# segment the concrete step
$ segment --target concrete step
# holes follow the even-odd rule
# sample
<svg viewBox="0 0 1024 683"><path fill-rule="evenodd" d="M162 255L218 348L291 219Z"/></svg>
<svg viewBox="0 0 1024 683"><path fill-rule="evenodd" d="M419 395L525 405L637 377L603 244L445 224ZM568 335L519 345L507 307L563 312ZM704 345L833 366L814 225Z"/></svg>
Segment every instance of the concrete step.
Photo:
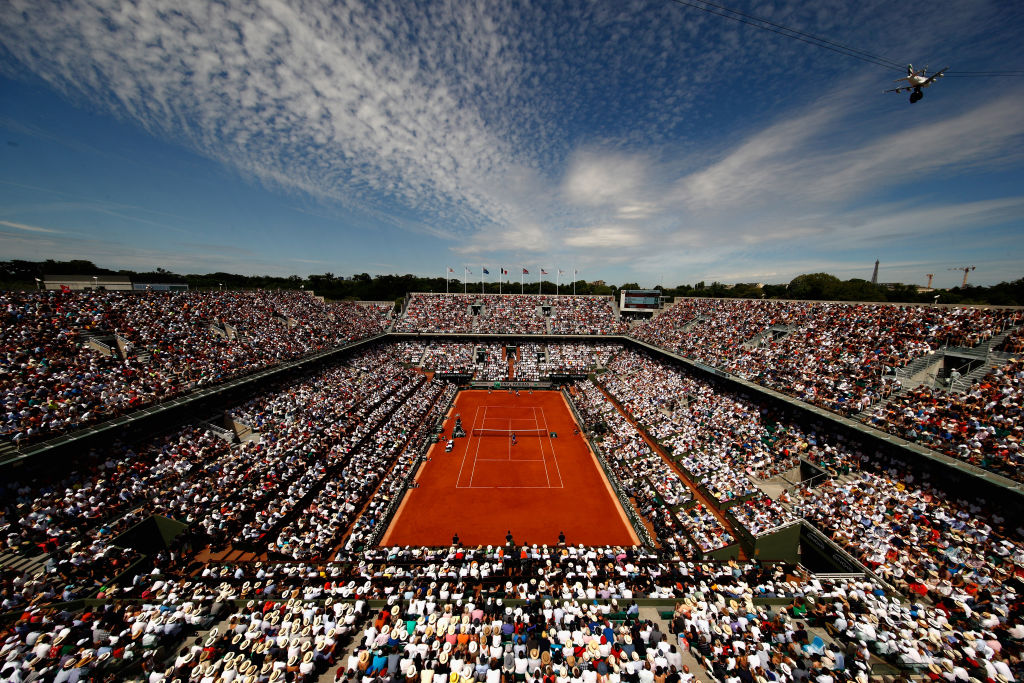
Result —
<svg viewBox="0 0 1024 683"><path fill-rule="evenodd" d="M0 552L0 568L12 570L24 575L33 575L44 566L48 557L47 553L40 553L29 556L20 553L9 551Z"/></svg>

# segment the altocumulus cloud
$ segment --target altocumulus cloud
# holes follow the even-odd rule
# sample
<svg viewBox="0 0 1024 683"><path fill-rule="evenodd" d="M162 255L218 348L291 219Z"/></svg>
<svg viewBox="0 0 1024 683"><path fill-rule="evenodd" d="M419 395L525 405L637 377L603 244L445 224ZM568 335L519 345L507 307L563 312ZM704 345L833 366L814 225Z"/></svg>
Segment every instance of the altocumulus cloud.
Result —
<svg viewBox="0 0 1024 683"><path fill-rule="evenodd" d="M0 42L7 54L0 65L10 77L32 72L69 97L100 106L164 138L179 141L266 184L372 210L396 204L447 230L474 230L481 226L543 222L562 212L556 197L527 197L508 188L525 185L558 185L567 158L596 139L611 145L658 144L675 139L680 115L694 106L695 93L748 66L769 39L756 33L739 42L733 25L661 3L523 2L398 1L328 3L314 0L259 0L243 3L202 0L8 0L0 27ZM850 20L848 2L827 0L835 21ZM761 65L762 77L781 70L780 65Z"/></svg>
<svg viewBox="0 0 1024 683"><path fill-rule="evenodd" d="M505 123L489 121L467 92L485 90L500 92L497 82L515 83L517 62L496 21L464 3L419 10L404 3L350 3L284 2L223 3L194 0L167 2L103 2L98 0L64 3L15 0L8 5L0 35L9 54L65 94L104 107L162 137L180 141L267 184L356 205L391 200L410 208L439 214L456 205L462 216L502 220L507 210L492 190L511 166L535 166L525 153L513 151Z"/></svg>
<svg viewBox="0 0 1024 683"><path fill-rule="evenodd" d="M857 103L825 101L802 113L785 112L788 102L753 120L733 113L732 130L716 136L699 111L719 95L752 94L794 81L793 70L831 58L698 13L682 11L670 3L534 2L501 1L461 2L259 0L243 3L202 0L7 0L0 25L1 67L10 77L32 72L60 92L140 125L158 137L180 142L270 186L341 203L415 230L417 221L441 239L462 238L457 248L466 253L617 249L617 256L656 245L683 250L699 245L723 249L762 238L766 219L786 225L791 197L813 201L816 213L886 184L943 172L951 165L984 165L1021 134L1020 98L1010 96L964 110L944 124L864 127L860 137L837 139L835 128L857 122ZM826 34L851 28L880 42L901 30L880 4L822 0L811 8L779 2L760 2L758 12ZM816 220L774 236L800 240L826 231ZM925 33L932 39L954 30L970 39L966 21L951 19ZM721 208L739 198L762 214L754 221ZM906 138L923 143L908 151Z"/></svg>

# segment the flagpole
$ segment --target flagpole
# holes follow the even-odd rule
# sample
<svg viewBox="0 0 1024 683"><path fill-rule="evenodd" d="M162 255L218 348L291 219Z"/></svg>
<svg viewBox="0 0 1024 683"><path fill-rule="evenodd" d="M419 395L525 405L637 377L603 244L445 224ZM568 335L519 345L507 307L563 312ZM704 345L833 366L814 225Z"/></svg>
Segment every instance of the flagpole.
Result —
<svg viewBox="0 0 1024 683"><path fill-rule="evenodd" d="M468 276L468 267L464 267L464 294L468 293L467 292L468 280L467 274Z"/></svg>
<svg viewBox="0 0 1024 683"><path fill-rule="evenodd" d="M499 296L502 292L502 281L504 273L504 271L503 267L499 266Z"/></svg>
<svg viewBox="0 0 1024 683"><path fill-rule="evenodd" d="M538 266L538 295L542 294L542 272L543 272L540 266Z"/></svg>
<svg viewBox="0 0 1024 683"><path fill-rule="evenodd" d="M561 271L556 266L556 297L557 297L559 293L560 281L560 275Z"/></svg>
<svg viewBox="0 0 1024 683"><path fill-rule="evenodd" d="M521 267L521 296L524 292L524 283L525 269Z"/></svg>
<svg viewBox="0 0 1024 683"><path fill-rule="evenodd" d="M576 293L576 289L577 271L575 267L575 261L573 261L573 294L575 297Z"/></svg>
<svg viewBox="0 0 1024 683"><path fill-rule="evenodd" d="M481 286L481 294L484 294L483 273L484 269L483 264L481 264L481 282L480 280Z"/></svg>
<svg viewBox="0 0 1024 683"><path fill-rule="evenodd" d="M446 294L450 293L449 292L449 273L450 267L446 266L445 268L446 290Z"/></svg>

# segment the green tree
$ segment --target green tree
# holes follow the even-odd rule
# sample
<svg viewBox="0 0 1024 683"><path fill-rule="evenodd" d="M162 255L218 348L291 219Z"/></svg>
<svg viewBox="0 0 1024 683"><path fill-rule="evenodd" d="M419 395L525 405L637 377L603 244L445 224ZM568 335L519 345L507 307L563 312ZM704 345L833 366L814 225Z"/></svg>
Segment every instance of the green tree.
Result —
<svg viewBox="0 0 1024 683"><path fill-rule="evenodd" d="M797 276L789 284L787 291L789 298L819 300L834 299L840 288L842 282L836 277L826 273L816 273Z"/></svg>

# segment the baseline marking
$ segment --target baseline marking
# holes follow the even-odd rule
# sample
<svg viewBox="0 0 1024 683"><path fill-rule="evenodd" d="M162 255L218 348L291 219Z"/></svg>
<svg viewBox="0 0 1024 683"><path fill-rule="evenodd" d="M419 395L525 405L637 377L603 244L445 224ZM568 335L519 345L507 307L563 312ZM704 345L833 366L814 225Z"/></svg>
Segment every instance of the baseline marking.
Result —
<svg viewBox="0 0 1024 683"><path fill-rule="evenodd" d="M538 489L547 490L553 488L549 486L475 486L471 487L459 487L466 489L471 488L475 490L496 489ZM503 461L495 461L498 462L505 462Z"/></svg>
<svg viewBox="0 0 1024 683"><path fill-rule="evenodd" d="M484 458L478 458L476 462L510 462L504 459ZM543 462L543 458L536 458L532 459L521 459L515 461L517 462Z"/></svg>

